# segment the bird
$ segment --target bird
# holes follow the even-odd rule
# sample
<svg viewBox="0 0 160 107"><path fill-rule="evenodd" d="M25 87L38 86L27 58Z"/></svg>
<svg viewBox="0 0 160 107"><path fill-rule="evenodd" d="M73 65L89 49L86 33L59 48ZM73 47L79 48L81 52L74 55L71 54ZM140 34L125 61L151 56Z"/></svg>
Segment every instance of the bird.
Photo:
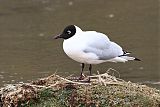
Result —
<svg viewBox="0 0 160 107"><path fill-rule="evenodd" d="M58 39L60 38L64 39L63 44L63 49L67 56L76 61L82 64L81 69L80 79L84 78L83 77L83 73L85 65L85 64L89 64L89 72L90 77L92 75L91 70L92 72L92 65L94 64L98 64L106 62L125 62L131 60L141 61L137 58L132 56L129 56L130 52L124 51L121 46L114 42L109 39L108 36L102 33L95 31L86 31L80 30L82 29L75 25L69 25L65 27L61 34L58 35L54 37L54 39ZM90 82L90 78L89 76L89 80Z"/></svg>

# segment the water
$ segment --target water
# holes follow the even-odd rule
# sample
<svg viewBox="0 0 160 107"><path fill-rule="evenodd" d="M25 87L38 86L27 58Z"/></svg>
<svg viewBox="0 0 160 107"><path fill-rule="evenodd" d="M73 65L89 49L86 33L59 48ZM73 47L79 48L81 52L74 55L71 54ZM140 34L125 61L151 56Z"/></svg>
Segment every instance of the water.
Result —
<svg viewBox="0 0 160 107"><path fill-rule="evenodd" d="M160 82L159 63L160 58L159 53L160 46L158 42L159 41L158 30L158 1L154 0L133 0L135 1L127 0L118 0L120 1L112 0L44 0L1 0L0 3L0 86L9 83L16 83L22 81L26 82L32 80L49 75L57 71L57 75L58 74L65 76L72 74L79 75L80 68L80 64L70 59L63 53L62 46L62 40L53 40L52 36L59 34L63 29L66 25L73 24L80 26L84 30L96 30L104 33L108 35L111 40L115 41L119 44L126 50L131 51L133 55L141 59L143 61L139 62L116 63L106 63L98 65L93 66L93 71L95 74L98 69L101 73L106 72L108 68L113 68L117 70L120 74L122 79L135 82L147 84L156 87L160 88L159 84L155 84Z"/></svg>

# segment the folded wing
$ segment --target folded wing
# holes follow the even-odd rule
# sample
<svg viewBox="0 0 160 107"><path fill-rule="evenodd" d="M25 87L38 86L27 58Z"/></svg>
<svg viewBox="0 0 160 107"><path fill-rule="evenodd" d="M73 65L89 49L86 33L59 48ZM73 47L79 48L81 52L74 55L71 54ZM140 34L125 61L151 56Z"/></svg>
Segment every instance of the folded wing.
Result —
<svg viewBox="0 0 160 107"><path fill-rule="evenodd" d="M93 32L95 31L90 31L88 35L91 35L91 37L87 37L90 39L88 43L87 41L86 47L83 51L86 53L93 53L97 55L100 61L101 60L107 60L117 57L121 55L123 55L123 51L121 47L117 44L109 40L109 38L105 35L101 33Z"/></svg>

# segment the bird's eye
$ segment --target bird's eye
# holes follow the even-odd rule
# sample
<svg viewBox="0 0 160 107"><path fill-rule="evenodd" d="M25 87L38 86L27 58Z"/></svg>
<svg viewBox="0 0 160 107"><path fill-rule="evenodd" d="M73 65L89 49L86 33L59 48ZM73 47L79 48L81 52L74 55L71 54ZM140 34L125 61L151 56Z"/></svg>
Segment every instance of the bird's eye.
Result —
<svg viewBox="0 0 160 107"><path fill-rule="evenodd" d="M68 29L67 34L71 34L71 31L69 30Z"/></svg>

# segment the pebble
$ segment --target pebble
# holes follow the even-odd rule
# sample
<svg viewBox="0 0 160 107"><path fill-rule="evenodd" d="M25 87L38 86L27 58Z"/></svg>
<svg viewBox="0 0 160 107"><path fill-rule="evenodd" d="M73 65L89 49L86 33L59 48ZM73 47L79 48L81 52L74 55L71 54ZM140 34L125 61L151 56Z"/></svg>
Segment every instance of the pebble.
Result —
<svg viewBox="0 0 160 107"><path fill-rule="evenodd" d="M67 5L72 6L73 4L73 2L71 1L67 3L69 4Z"/></svg>
<svg viewBox="0 0 160 107"><path fill-rule="evenodd" d="M114 16L114 14L109 14L109 18L113 18Z"/></svg>

